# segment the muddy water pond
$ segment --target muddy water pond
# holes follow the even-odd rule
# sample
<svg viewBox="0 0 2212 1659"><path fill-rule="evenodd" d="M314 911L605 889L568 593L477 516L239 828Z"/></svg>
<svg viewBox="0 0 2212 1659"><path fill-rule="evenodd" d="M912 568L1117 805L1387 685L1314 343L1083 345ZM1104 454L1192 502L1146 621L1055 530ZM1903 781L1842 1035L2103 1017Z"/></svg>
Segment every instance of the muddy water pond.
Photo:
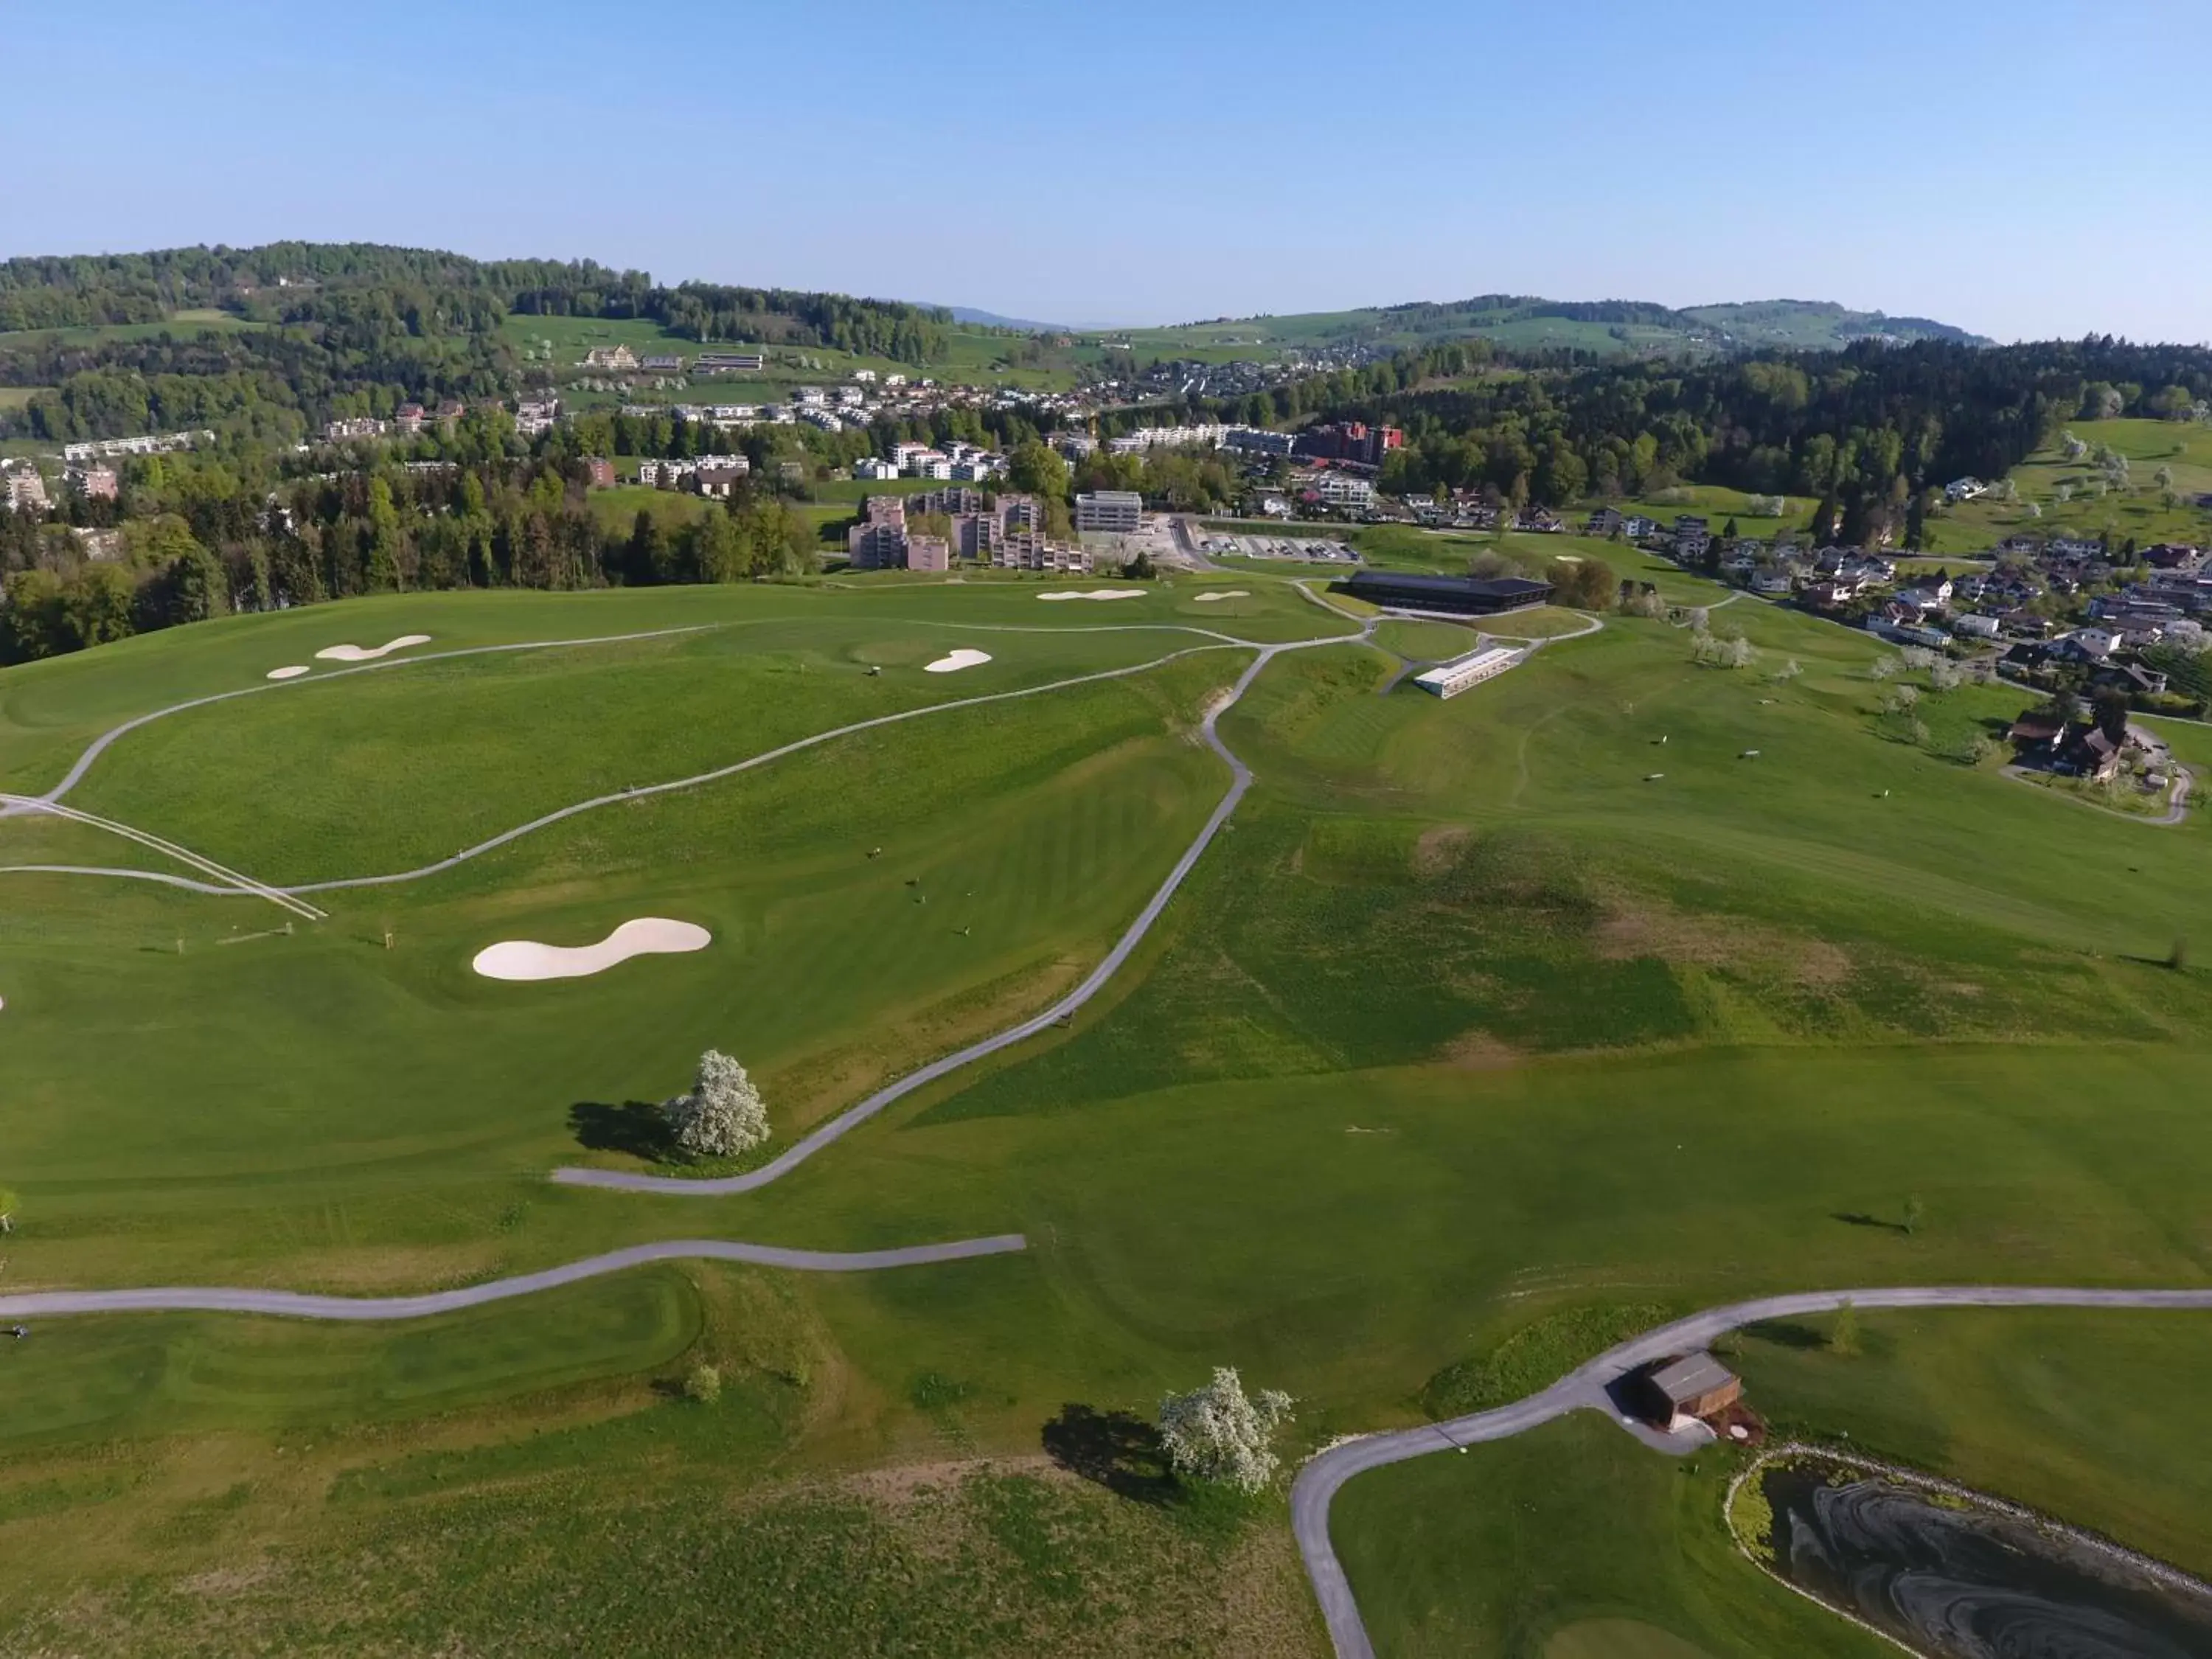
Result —
<svg viewBox="0 0 2212 1659"><path fill-rule="evenodd" d="M1791 1583L1933 1659L2212 1659L2212 1596L2177 1574L2170 1581L2149 1565L2009 1513L1844 1465L1802 1461L1772 1465L1757 1476L1773 1514L1774 1566Z"/></svg>

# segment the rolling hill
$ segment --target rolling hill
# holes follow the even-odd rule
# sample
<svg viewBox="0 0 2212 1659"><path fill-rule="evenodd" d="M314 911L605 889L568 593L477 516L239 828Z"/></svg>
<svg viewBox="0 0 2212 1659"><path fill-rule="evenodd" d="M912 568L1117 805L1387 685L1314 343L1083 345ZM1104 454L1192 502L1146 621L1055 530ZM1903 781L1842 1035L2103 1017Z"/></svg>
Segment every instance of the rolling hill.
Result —
<svg viewBox="0 0 2212 1659"><path fill-rule="evenodd" d="M1983 337L1943 322L1855 310L1832 302L1782 300L1673 309L1658 304L1631 301L1560 301L1530 296L1492 295L1452 302L1419 302L1338 312L1229 319L1120 332L1139 353L1187 351L1208 357L1229 351L1414 347L1458 338L1486 338L1511 349L1577 349L1610 355L1717 354L1763 349L1838 349L1863 338L1939 339L1989 344Z"/></svg>

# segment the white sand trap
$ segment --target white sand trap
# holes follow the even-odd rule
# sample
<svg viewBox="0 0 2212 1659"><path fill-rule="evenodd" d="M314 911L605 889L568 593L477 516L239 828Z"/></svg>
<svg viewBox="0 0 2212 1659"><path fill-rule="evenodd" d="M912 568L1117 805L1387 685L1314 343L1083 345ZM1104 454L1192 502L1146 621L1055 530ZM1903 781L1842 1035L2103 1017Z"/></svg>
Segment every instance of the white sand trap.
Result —
<svg viewBox="0 0 2212 1659"><path fill-rule="evenodd" d="M659 918L641 918L624 922L599 944L580 947L560 947L532 941L501 941L478 952L471 964L479 975L503 981L538 981L586 976L602 972L636 956L693 952L707 947L713 936L705 929L690 923Z"/></svg>
<svg viewBox="0 0 2212 1659"><path fill-rule="evenodd" d="M925 665L924 672L934 673L949 673L989 662L992 659L989 653L970 648L959 648Z"/></svg>
<svg viewBox="0 0 2212 1659"><path fill-rule="evenodd" d="M1210 603L1230 599L1251 597L1248 590L1230 590L1205 592L1195 596L1195 603Z"/></svg>
<svg viewBox="0 0 2212 1659"><path fill-rule="evenodd" d="M315 653L319 659L353 662L374 660L401 649L430 642L431 635L407 635L397 638L380 647L368 647L345 643L322 649Z"/></svg>
<svg viewBox="0 0 2212 1659"><path fill-rule="evenodd" d="M1099 589L1082 592L1058 591L1042 592L1036 597L1045 601L1085 600L1109 600L1145 597L1146 590L1126 589Z"/></svg>
<svg viewBox="0 0 2212 1659"><path fill-rule="evenodd" d="M264 678L275 681L290 680L307 674L312 671L308 665L292 665L280 667L269 672Z"/></svg>

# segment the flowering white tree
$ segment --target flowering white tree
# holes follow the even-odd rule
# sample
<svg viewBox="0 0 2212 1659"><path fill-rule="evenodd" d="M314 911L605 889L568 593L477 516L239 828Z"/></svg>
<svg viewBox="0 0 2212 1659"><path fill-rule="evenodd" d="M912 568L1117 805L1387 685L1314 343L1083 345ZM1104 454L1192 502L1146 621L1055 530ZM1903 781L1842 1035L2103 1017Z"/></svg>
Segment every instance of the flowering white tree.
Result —
<svg viewBox="0 0 2212 1659"><path fill-rule="evenodd" d="M738 1154L765 1141L770 1134L764 1103L741 1064L726 1054L710 1049L701 1055L694 1090L665 1102L661 1109L678 1146L696 1155L715 1157Z"/></svg>
<svg viewBox="0 0 2212 1659"><path fill-rule="evenodd" d="M1248 1493L1265 1487L1279 1463L1268 1443L1279 1425L1292 1419L1292 1399L1282 1392L1266 1389L1248 1398L1235 1368L1217 1367L1209 1383L1188 1394L1166 1395L1159 1409L1160 1434L1172 1468L1183 1476L1224 1482Z"/></svg>

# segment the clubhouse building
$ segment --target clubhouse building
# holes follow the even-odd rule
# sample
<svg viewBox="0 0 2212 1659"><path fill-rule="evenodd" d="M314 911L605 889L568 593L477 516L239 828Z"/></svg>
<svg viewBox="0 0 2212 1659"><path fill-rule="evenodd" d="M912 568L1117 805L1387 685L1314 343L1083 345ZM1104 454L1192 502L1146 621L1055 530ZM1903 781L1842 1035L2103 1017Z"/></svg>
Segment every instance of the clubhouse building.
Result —
<svg viewBox="0 0 2212 1659"><path fill-rule="evenodd" d="M1364 569L1334 586L1334 590L1385 609L1435 612L1453 615L1494 615L1547 603L1554 590L1550 583L1522 577L1482 578Z"/></svg>

